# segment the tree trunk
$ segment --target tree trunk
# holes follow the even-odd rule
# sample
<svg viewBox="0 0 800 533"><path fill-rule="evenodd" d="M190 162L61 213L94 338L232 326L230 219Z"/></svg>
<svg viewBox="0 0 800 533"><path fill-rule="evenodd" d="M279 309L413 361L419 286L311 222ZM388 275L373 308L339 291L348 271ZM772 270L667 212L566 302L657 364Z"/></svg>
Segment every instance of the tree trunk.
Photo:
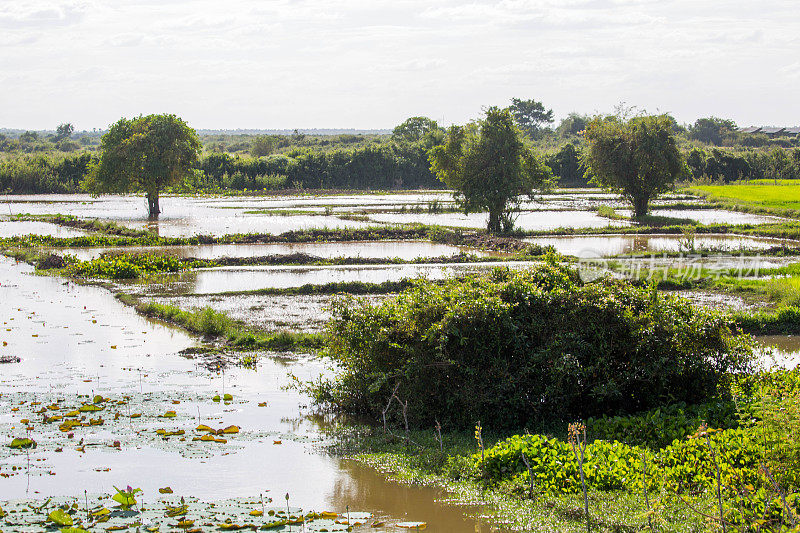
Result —
<svg viewBox="0 0 800 533"><path fill-rule="evenodd" d="M490 208L489 213L488 232L492 234L499 234L501 231L501 218L502 210Z"/></svg>
<svg viewBox="0 0 800 533"><path fill-rule="evenodd" d="M649 198L645 197L638 197L633 199L634 214L634 218L639 218L643 217L647 214L649 205Z"/></svg>
<svg viewBox="0 0 800 533"><path fill-rule="evenodd" d="M158 218L160 213L159 200L159 196L158 191L152 191L147 193L147 197L149 213L149 218Z"/></svg>

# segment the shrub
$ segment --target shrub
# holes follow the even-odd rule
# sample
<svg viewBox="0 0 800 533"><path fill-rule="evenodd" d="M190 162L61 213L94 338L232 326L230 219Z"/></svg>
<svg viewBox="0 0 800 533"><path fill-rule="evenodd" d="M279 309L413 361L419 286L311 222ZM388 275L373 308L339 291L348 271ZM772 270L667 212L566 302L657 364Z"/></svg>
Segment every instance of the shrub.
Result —
<svg viewBox="0 0 800 533"><path fill-rule="evenodd" d="M551 262L518 273L498 268L490 274L436 284L424 281L377 306L345 299L333 305L333 318L328 326L328 354L342 367L338 377L315 388L316 400L341 411L378 419L396 384L400 397L409 401L408 417L412 425L431 427L436 419L455 428L468 429L478 420L495 430L525 428L601 415L638 412L679 401L698 403L725 393L728 372L748 369L752 355L751 341L745 336L732 334L728 319L718 313L693 307L687 301L619 281L604 280L584 285L573 268Z"/></svg>

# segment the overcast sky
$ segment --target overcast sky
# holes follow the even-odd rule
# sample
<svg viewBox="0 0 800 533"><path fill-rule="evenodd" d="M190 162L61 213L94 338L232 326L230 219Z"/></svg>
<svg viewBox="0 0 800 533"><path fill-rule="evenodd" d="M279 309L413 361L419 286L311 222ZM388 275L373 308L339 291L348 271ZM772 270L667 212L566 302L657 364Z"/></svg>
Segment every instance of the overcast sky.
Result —
<svg viewBox="0 0 800 533"><path fill-rule="evenodd" d="M446 124L464 122L480 115L482 105L507 105L511 97L540 99L561 118L572 111L583 113L609 112L620 101L654 112L671 112L681 123L712 115L734 119L739 125L800 125L800 21L799 0L507 0L501 1L411 0L0 0L0 127L54 129L59 122L72 122L78 129L105 128L120 117L159 112L177 113L195 128L390 128L410 116L427 115Z"/></svg>

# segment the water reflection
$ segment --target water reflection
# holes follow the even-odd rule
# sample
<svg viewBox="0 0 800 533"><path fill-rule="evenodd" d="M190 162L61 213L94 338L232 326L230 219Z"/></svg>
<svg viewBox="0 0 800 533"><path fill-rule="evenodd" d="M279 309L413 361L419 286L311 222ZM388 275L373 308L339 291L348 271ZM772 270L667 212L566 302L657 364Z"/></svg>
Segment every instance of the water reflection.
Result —
<svg viewBox="0 0 800 533"><path fill-rule="evenodd" d="M152 247L82 248L60 249L58 253L75 255L78 259L87 260L98 257L104 253L139 253L164 254L184 258L217 259L223 257L245 258L302 253L325 258L348 257L375 258L399 258L405 260L456 255L462 253L484 256L489 254L479 250L425 241L352 241L348 242L303 243L230 244L196 245Z"/></svg>
<svg viewBox="0 0 800 533"><path fill-rule="evenodd" d="M85 438L87 445L82 453L71 445L54 454L54 440L65 438L56 425L35 423L34 437L41 445L30 453L33 474L0 478L0 500L20 498L30 482L30 496L81 495L88 492L113 492L113 486L135 485L144 488L144 503L157 496L159 487L170 485L177 494L195 496L207 501L262 494L279 498L289 491L293 503L310 510L369 510L381 517L397 520L407 517L428 522L431 531L490 531L474 521L464 519L462 510L435 504L438 494L428 489L402 487L386 482L369 470L316 452L320 436L317 422L305 416L303 406L308 400L297 391L285 389L293 374L304 380L329 372L319 359L310 356L261 354L256 371L230 367L225 373L211 373L194 361L175 354L196 341L182 332L140 317L102 288L75 285L58 278L31 275L31 267L0 258L0 314L4 322L2 354L19 354L23 362L3 366L0 380L0 441L7 442L18 434L19 416L9 406L30 405L33 400L49 404L61 398L70 405L81 401L76 395L131 396L130 405L160 413L169 408L178 414L171 422L150 419L116 421L108 411L105 425L89 430L82 427L75 440ZM217 452L204 457L184 454L193 444L178 442L166 443L152 437L155 427L182 427L190 431L200 420L216 427L239 425L243 433ZM1 447L0 460L4 467L26 467L26 456ZM229 391L236 399L229 406L211 401L211 395ZM114 440L122 441L121 450L108 445Z"/></svg>
<svg viewBox="0 0 800 533"><path fill-rule="evenodd" d="M528 238L524 241L545 246L553 246L557 252L568 255L591 257L650 252L676 252L686 248L685 238L681 235L639 234L633 235L560 236ZM779 246L800 247L800 241L745 236L732 234L702 234L694 236L694 245L696 249L710 249L722 251L759 250Z"/></svg>

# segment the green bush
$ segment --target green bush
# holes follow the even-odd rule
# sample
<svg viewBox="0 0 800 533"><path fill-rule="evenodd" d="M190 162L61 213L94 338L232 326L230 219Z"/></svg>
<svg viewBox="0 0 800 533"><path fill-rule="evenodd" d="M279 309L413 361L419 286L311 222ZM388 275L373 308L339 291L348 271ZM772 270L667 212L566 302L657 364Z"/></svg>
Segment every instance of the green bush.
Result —
<svg viewBox="0 0 800 533"><path fill-rule="evenodd" d="M720 400L697 405L688 405L683 402L662 407L634 415L622 416L604 416L597 418L589 418L586 423L588 435L592 438L608 440L619 440L628 444L641 445L658 448L666 446L677 439L681 439L696 432L705 421L710 427L726 429L736 427L739 422L734 402Z"/></svg>
<svg viewBox="0 0 800 533"><path fill-rule="evenodd" d="M614 441L595 440L587 446L583 468L588 488L602 491L641 488L645 477L645 465L647 469L648 487L653 488L665 484L678 492L695 492L714 488L716 481L715 459L719 467L722 485L735 495L735 488L749 484L756 486L764 482L757 469L762 450L753 435L742 429L718 431L711 430L710 442L715 454L713 459L704 436L691 436L678 440L657 452ZM480 454L473 455L477 475L491 485L515 479L523 486L529 486L530 476L522 457L524 452L534 478L534 490L547 494L575 493L581 490L578 460L570 444L555 438L529 434L513 436L486 450L482 461Z"/></svg>
<svg viewBox="0 0 800 533"><path fill-rule="evenodd" d="M686 301L616 280L582 284L575 270L552 261L518 273L496 268L491 274L437 284L424 281L377 306L344 300L334 305L326 352L342 367L336 378L315 388L316 401L344 412L378 419L396 385L400 397L409 402L408 415L411 424L430 428L436 420L450 427L467 429L479 420L493 430L529 428L594 416L639 412L680 401L698 403L725 394L728 373L748 369L752 356L751 339L731 332L728 319L718 313L696 308Z"/></svg>
<svg viewBox="0 0 800 533"><path fill-rule="evenodd" d="M65 270L66 275L80 277L116 279L134 279L158 273L173 273L196 267L209 266L213 263L206 261L198 261L188 262L172 256L157 254L118 254L104 254L97 258L87 261L82 261L69 265Z"/></svg>

